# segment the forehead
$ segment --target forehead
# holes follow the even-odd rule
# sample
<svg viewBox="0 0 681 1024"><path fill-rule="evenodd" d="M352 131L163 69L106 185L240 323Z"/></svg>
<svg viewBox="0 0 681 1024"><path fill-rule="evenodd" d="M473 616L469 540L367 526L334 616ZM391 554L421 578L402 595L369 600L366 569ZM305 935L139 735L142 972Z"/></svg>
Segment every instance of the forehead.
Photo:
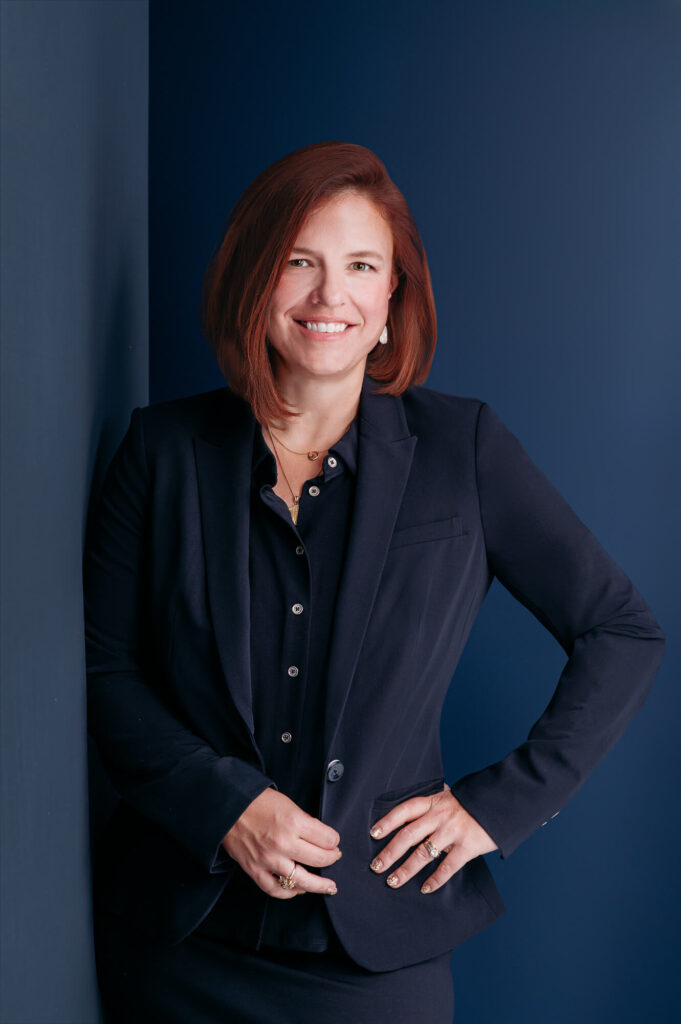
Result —
<svg viewBox="0 0 681 1024"><path fill-rule="evenodd" d="M392 250L393 240L390 225L377 208L365 195L354 193L345 193L324 200L307 216L300 229L296 241L301 243L310 240L314 237L316 241L325 240L332 242L352 239L352 244L358 248L381 248L386 251Z"/></svg>

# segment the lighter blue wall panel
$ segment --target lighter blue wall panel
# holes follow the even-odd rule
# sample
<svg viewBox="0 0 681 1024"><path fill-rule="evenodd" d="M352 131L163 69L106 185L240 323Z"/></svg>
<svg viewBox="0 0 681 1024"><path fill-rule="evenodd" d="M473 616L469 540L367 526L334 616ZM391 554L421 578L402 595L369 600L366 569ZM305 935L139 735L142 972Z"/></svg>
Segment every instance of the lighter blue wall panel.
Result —
<svg viewBox="0 0 681 1024"><path fill-rule="evenodd" d="M0 457L1 484L0 751L1 926L0 1019L5 1024L91 1024L99 1019L91 930L90 860L81 575L81 559L89 495L124 430L131 406L148 401L147 289L147 124L148 6L146 0L127 2L2 2L1 382Z"/></svg>

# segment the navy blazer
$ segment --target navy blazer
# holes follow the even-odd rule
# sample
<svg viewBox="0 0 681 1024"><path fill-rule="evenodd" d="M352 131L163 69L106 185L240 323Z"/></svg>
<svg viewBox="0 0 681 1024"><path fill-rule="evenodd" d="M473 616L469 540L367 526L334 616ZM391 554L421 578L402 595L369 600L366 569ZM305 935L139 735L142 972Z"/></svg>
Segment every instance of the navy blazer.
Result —
<svg viewBox="0 0 681 1024"><path fill-rule="evenodd" d="M494 921L505 908L482 856L470 862L436 892L421 896L419 875L395 891L368 867L377 847L368 828L397 802L444 788L439 719L443 701L477 613L495 576L553 634L568 656L552 699L525 742L502 760L452 783L452 791L507 855L566 804L641 706L662 660L665 638L647 603L486 402L418 386L397 397L375 394L366 374L360 400L358 465L353 520L336 609L328 673L319 818L340 832L343 857L324 873L338 881L338 895L324 897L339 939L354 960L372 971L392 970L451 949ZM249 404L226 387L133 410L127 432L113 458L88 530L84 566L89 728L121 800L109 822L95 864L95 900L159 942L178 942L210 912L235 866L219 842L250 802L272 783L254 737L249 674L249 503L254 417Z"/></svg>

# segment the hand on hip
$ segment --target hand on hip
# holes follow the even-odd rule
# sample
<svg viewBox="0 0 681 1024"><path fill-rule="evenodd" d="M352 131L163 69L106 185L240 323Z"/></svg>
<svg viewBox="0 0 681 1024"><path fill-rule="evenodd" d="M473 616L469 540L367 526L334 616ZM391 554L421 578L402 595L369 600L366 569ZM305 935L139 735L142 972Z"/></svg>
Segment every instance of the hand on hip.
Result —
<svg viewBox="0 0 681 1024"><path fill-rule="evenodd" d="M386 881L391 888L398 888L427 866L432 867L437 860L437 868L422 881L421 892L432 892L444 885L466 862L480 855L497 849L497 845L477 821L467 812L445 784L443 791L434 795L413 797L397 805L372 825L371 838L382 839L397 828L402 826L384 847L378 850L370 866L377 873L382 873L413 846L415 850L401 865L387 876Z"/></svg>

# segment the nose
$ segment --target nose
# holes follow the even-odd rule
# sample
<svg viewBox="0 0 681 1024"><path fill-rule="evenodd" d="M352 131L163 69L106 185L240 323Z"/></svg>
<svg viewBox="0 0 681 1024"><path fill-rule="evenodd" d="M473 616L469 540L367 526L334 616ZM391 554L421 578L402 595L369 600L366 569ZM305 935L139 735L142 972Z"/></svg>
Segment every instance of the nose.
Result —
<svg viewBox="0 0 681 1024"><path fill-rule="evenodd" d="M345 290L342 269L324 268L320 267L313 291L313 300L318 304L330 309L344 303Z"/></svg>

